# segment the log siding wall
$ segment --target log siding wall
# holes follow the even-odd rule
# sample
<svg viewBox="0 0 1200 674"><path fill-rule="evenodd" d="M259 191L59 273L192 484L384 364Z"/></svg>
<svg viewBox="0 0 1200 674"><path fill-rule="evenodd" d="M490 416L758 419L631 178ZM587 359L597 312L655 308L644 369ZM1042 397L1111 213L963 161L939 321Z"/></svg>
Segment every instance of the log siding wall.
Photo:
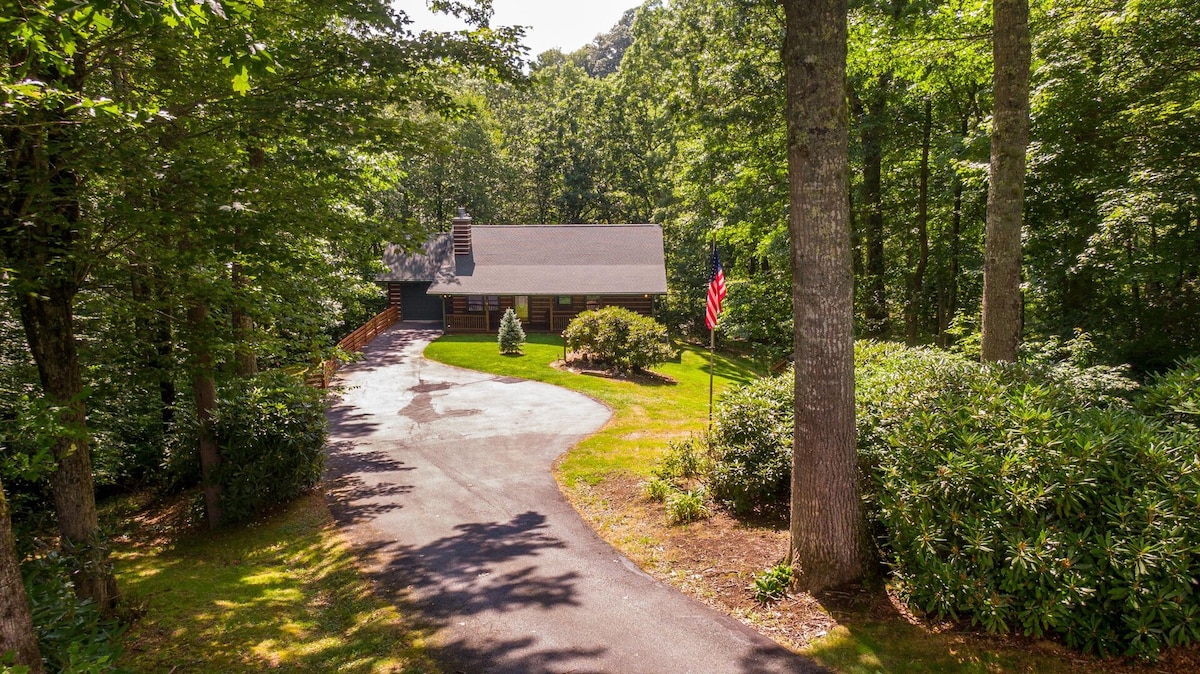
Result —
<svg viewBox="0 0 1200 674"><path fill-rule="evenodd" d="M650 317L654 317L654 296L628 295L572 296L570 305L558 304L558 296L531 295L529 301L529 318L523 322L526 330L534 332L561 332L572 318L588 308L589 296L597 307L620 306ZM493 309L485 296L482 311L468 311L468 300L464 295L443 298L446 319L445 332L489 332L498 329L500 319L505 310L515 305L514 296L499 296L499 310Z"/></svg>

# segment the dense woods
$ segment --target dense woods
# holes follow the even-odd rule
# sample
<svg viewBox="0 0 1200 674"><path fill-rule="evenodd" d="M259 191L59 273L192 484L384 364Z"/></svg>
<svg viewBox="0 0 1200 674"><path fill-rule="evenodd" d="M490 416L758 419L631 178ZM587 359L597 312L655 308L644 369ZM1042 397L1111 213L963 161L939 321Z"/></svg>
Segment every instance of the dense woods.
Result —
<svg viewBox="0 0 1200 674"><path fill-rule="evenodd" d="M731 279L725 335L750 341L775 358L791 351L784 88L782 6L774 2L681 0L668 6L650 1L575 54L538 54L526 84L465 84L458 100L477 112L442 125L447 142L412 162L399 199L405 215L433 224L462 202L482 222L660 222L666 227L671 291L666 314L673 327L695 327L704 295L706 235L715 231ZM1193 3L1171 0L1151 2L1045 0L1029 3L1031 45L1030 128L1017 327L1026 339L1087 332L1108 362L1129 362L1140 372L1157 371L1200 348L1192 317L1200 313L1200 217L1195 170L1197 9ZM856 334L944 346L980 331L993 110L991 2L851 2L850 7L848 73Z"/></svg>
<svg viewBox="0 0 1200 674"><path fill-rule="evenodd" d="M329 354L338 336L378 310L379 292L372 282L385 242L404 239L409 227L394 211L385 191L398 179L400 161L433 141L424 119L459 110L447 87L454 72L494 78L517 74L516 31L467 30L449 35L416 35L387 3L298 2L84 3L23 2L5 10L0 125L5 140L0 191L0 272L5 298L0 330L0 417L3 421L3 483L9 494L0 561L13 560L7 521L11 509L19 558L29 554L46 515L52 511L75 593L105 614L119 601L104 536L99 529L94 494L151 485L187 487L203 482L209 524L247 518L262 501L264 482L290 497L296 484L267 471L272 449L301 464L291 476L309 486L319 479L324 437L323 406L300 387L296 374ZM23 620L21 586L4 570L4 631Z"/></svg>
<svg viewBox="0 0 1200 674"><path fill-rule="evenodd" d="M846 10L845 95L818 84L843 132L849 190L800 197L844 200L843 220L800 222L789 183L789 152L815 123L789 107L787 4L768 0L649 0L577 52L549 51L523 63L518 30L488 27L488 3L440 3L471 21L461 33L417 33L399 11L379 1L59 3L22 0L0 16L5 68L0 77L0 290L0 633L21 660L40 668L19 562L28 579L52 577L105 615L119 602L95 496L150 487L173 490L202 487L210 525L239 521L319 480L324 438L321 397L298 384L305 370L333 353L335 341L383 307L374 279L386 242L418 243L464 206L479 223L660 223L664 226L670 292L657 316L678 337L701 331L710 240L720 248L730 291L719 334L775 364L798 351L797 369L820 370L822 357L850 362L849 335L957 350L987 360L1012 360L1016 344L1087 337L1089 363L1131 366L1131 387L1200 352L1200 5L1190 0L995 0L954 1L852 0ZM984 298L994 233L1005 243L1000 344L991 352ZM796 336L792 303L805 291L811 320L839 319L841 339L824 354ZM847 368L839 381L797 392L806 401L853 397ZM53 576L41 542L56 531ZM853 419L842 419L843 445L853 444ZM817 260L845 261L844 269L821 269ZM822 241L794 241L797 232L819 233ZM813 407L808 416L828 423L829 411Z"/></svg>

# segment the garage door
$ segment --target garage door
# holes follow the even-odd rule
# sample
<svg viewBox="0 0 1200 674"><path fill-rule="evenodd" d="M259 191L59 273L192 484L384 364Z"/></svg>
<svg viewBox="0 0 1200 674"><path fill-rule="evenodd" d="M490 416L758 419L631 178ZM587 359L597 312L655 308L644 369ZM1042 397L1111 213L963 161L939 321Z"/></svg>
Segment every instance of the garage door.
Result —
<svg viewBox="0 0 1200 674"><path fill-rule="evenodd" d="M443 317L441 300L440 296L430 296L425 293L431 283L405 283L401 289L401 311L403 320L424 321L441 321Z"/></svg>

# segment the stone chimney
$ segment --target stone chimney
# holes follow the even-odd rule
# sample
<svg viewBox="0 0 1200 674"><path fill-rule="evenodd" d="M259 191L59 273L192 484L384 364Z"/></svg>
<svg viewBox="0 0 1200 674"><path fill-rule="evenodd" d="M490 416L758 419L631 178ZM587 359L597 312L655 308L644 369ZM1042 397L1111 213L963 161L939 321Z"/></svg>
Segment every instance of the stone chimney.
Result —
<svg viewBox="0 0 1200 674"><path fill-rule="evenodd" d="M453 248L455 256L463 256L471 254L471 237L472 219L463 207L459 207L458 212L456 217L452 219L452 226Z"/></svg>

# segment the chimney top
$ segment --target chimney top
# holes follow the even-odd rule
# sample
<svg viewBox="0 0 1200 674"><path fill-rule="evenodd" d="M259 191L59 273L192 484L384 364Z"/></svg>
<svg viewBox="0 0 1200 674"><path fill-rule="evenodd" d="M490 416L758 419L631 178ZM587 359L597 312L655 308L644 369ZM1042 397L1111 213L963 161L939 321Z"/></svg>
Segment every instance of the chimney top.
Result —
<svg viewBox="0 0 1200 674"><path fill-rule="evenodd" d="M471 230L472 220L470 216L463 207L459 207L457 216L452 221L452 227L453 249L455 256L466 255L470 255L472 246L471 237Z"/></svg>

